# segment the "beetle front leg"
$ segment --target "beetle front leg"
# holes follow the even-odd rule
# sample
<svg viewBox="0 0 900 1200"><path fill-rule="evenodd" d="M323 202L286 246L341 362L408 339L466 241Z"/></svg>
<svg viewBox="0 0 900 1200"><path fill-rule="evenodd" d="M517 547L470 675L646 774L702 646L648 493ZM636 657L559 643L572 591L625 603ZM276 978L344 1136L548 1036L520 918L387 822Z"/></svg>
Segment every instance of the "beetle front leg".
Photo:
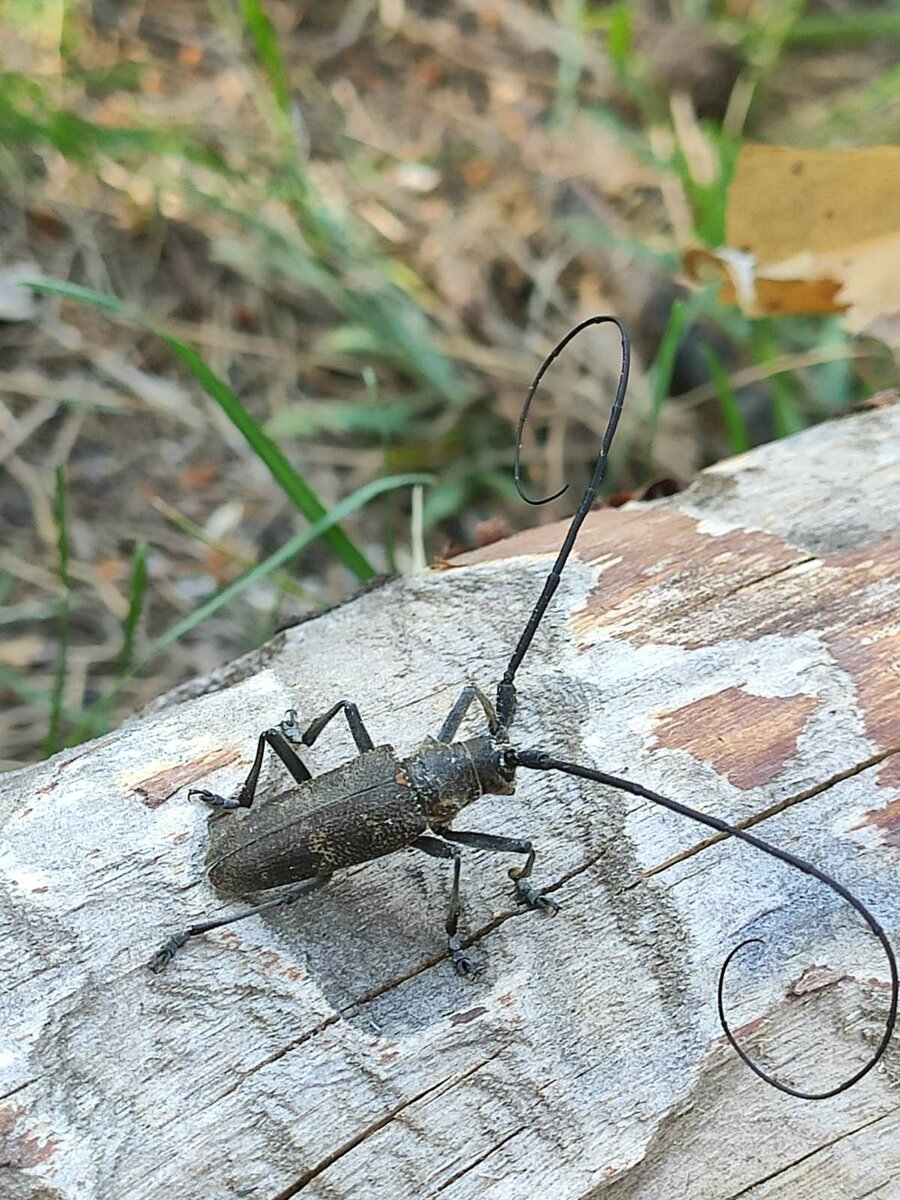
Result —
<svg viewBox="0 0 900 1200"><path fill-rule="evenodd" d="M450 902L445 927L448 938L448 950L455 969L459 975L472 976L478 973L479 968L461 947L458 931L459 918L461 907L460 893L461 853L457 848L428 835L422 835L411 843L412 848L419 849L434 857L453 860L453 877Z"/></svg>
<svg viewBox="0 0 900 1200"><path fill-rule="evenodd" d="M477 699L481 706L487 719L490 733L496 732L498 725L497 717L491 702L475 684L468 684L463 689L437 734L437 741L443 743L450 743L455 736L473 700Z"/></svg>
<svg viewBox="0 0 900 1200"><path fill-rule="evenodd" d="M536 853L530 840L509 838L497 835L476 832L456 831L443 827L433 826L434 830L440 837L452 842L497 852L526 854L527 858L524 866L510 869L508 875L515 881L517 893L520 899L530 907L542 909L554 915L560 910L560 904L533 886L529 878L533 869Z"/></svg>

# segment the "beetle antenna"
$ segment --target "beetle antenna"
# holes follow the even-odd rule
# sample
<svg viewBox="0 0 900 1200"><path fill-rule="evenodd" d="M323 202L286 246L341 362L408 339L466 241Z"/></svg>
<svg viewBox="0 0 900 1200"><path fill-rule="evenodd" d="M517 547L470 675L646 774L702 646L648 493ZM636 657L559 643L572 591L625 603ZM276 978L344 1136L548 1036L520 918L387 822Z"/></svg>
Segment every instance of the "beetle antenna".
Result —
<svg viewBox="0 0 900 1200"><path fill-rule="evenodd" d="M847 1090L873 1069L887 1049L893 1033L898 1009L898 970L894 952L880 923L860 900L828 874L804 860L720 819L703 813L628 780L575 764L555 759L542 751L507 751L510 764L538 770L555 770L603 784L649 800L671 811L694 820L727 836L736 838L825 884L858 912L881 944L887 958L891 982L891 1001L885 1029L875 1052L864 1065L849 1078L826 1091L816 1092L804 1091L780 1082L753 1061L737 1040L727 1021L724 1009L724 986L726 973L732 959L747 945L762 942L759 938L746 939L729 952L720 971L717 994L719 1018L728 1041L743 1061L756 1075L781 1092L805 1100L827 1099Z"/></svg>
<svg viewBox="0 0 900 1200"><path fill-rule="evenodd" d="M630 340L622 322L612 315L599 315L584 320L567 333L544 360L533 380L523 405L518 422L515 467L515 483L520 496L529 504L540 505L558 498L567 490L568 484L551 496L538 500L531 499L524 492L521 481L521 458L523 434L531 403L546 372L555 360L576 336L588 327L610 323L618 328L621 340L621 369L614 400L600 450L589 485L573 518L542 591L508 664L497 691L497 732L506 733L515 711L514 677L528 649L560 581L560 577L581 526L595 499L606 468L609 450L620 418L628 382L630 362Z"/></svg>

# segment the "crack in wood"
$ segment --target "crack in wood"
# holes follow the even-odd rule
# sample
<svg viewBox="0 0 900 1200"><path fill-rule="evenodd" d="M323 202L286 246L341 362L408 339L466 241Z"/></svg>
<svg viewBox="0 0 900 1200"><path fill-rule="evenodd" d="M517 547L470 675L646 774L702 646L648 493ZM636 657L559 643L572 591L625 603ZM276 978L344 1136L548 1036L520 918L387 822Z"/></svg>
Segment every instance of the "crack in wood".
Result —
<svg viewBox="0 0 900 1200"><path fill-rule="evenodd" d="M859 1195L855 1200L868 1200L868 1198L876 1196L880 1193L884 1195L884 1190L889 1184L893 1185L896 1181L894 1177L885 1180L871 1189Z"/></svg>
<svg viewBox="0 0 900 1200"><path fill-rule="evenodd" d="M679 607L673 608L667 619L681 620L708 607L733 598L748 590L795 571L802 567L821 560L813 555L807 555L737 584L731 588L718 591L710 589L694 603L685 602Z"/></svg>
<svg viewBox="0 0 900 1200"><path fill-rule="evenodd" d="M291 1200L306 1188L308 1184L337 1162L387 1126L408 1108L448 1085L455 1087L479 1071L503 1052L503 1047L463 1072L445 1078L393 1106L384 1116L371 1123L324 1158L289 1185L273 1196L271 1200Z"/></svg>
<svg viewBox="0 0 900 1200"><path fill-rule="evenodd" d="M473 1161L436 1187L436 1192L441 1192L462 1178L480 1165L487 1159L515 1138L527 1130L527 1126L519 1126L481 1154Z"/></svg>
<svg viewBox="0 0 900 1200"><path fill-rule="evenodd" d="M737 1200L749 1194L758 1187L771 1181L788 1172L826 1150L898 1113L898 1108L894 1108L848 1130L844 1130L836 1137L820 1145L767 1175L755 1180L737 1192L730 1195L724 1200Z"/></svg>
<svg viewBox="0 0 900 1200"><path fill-rule="evenodd" d="M749 829L772 817L788 810L803 802L823 794L831 788L880 764L900 752L900 747L891 747L829 778L740 821L733 822L737 828L744 830ZM659 864L642 872L642 878L648 878L664 871L729 838L727 834L717 833L680 852Z"/></svg>

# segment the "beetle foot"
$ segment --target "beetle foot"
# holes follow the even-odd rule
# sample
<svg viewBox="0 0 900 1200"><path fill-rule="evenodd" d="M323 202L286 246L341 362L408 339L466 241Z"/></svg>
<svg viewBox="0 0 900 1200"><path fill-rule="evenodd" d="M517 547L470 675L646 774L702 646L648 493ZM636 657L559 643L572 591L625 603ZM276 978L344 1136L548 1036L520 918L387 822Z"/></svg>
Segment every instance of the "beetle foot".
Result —
<svg viewBox="0 0 900 1200"><path fill-rule="evenodd" d="M463 977L474 978L481 970L480 966L461 948L459 938L453 934L448 940L449 953L457 975Z"/></svg>
<svg viewBox="0 0 900 1200"><path fill-rule="evenodd" d="M516 879L516 888L519 899L530 907L543 910L555 916L560 910L560 905L549 896L541 892L525 879Z"/></svg>
<svg viewBox="0 0 900 1200"><path fill-rule="evenodd" d="M199 797L203 802L213 807L225 809L233 809L241 807L240 803L237 799L231 798L227 798L204 789L190 789L188 792L188 798L195 796Z"/></svg>
<svg viewBox="0 0 900 1200"><path fill-rule="evenodd" d="M156 953L147 964L150 970L156 973L162 972L171 961L178 949L184 945L190 936L190 932L184 931L172 936Z"/></svg>
<svg viewBox="0 0 900 1200"><path fill-rule="evenodd" d="M298 714L296 709L291 709L286 711L285 718L279 723L279 728L281 732L287 740L293 743L302 743L302 734L298 722Z"/></svg>

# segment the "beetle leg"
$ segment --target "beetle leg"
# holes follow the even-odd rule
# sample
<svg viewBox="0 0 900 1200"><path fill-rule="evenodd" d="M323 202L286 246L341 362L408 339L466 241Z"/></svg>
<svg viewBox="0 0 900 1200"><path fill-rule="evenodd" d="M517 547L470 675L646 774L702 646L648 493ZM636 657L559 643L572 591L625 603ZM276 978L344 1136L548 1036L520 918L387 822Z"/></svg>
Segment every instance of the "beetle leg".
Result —
<svg viewBox="0 0 900 1200"><path fill-rule="evenodd" d="M346 700L341 700L329 710L311 723L302 735L295 737L299 729L296 722L296 710L290 710L287 715L287 720L282 723L282 731L288 736L300 741L307 746L312 746L328 723L342 710L345 714L355 743L360 753L365 753L374 749L374 744L363 722L358 709L354 703Z"/></svg>
<svg viewBox="0 0 900 1200"><path fill-rule="evenodd" d="M455 847L428 835L422 835L411 843L412 848L420 849L432 857L453 859L453 877L450 903L445 923L445 927L448 938L448 948L451 959L458 974L472 976L478 973L478 967L461 947L458 931L459 918L461 905L460 896L461 852Z"/></svg>
<svg viewBox="0 0 900 1200"><path fill-rule="evenodd" d="M498 726L497 716L490 701L475 684L468 684L464 688L444 722L437 736L437 741L443 743L449 743L453 740L473 700L477 699L483 709L488 722L490 732L495 732Z"/></svg>
<svg viewBox="0 0 900 1200"><path fill-rule="evenodd" d="M543 909L555 915L560 907L557 902L537 889L529 880L536 855L530 840L512 838L484 833L464 831L456 831L443 827L434 826L435 832L448 841L491 851L527 854L527 859L523 866L510 869L508 874L516 883L516 890L521 900L531 907Z"/></svg>
<svg viewBox="0 0 900 1200"><path fill-rule="evenodd" d="M230 800L202 789L192 789L191 794L199 794L204 801L215 806L225 808L250 807L254 799L265 752L266 744L272 749L298 784L311 780L311 774L280 730L272 728L265 731L259 736L255 758L249 773L235 800Z"/></svg>
<svg viewBox="0 0 900 1200"><path fill-rule="evenodd" d="M192 937L274 908L292 905L305 895L324 885L330 879L330 875L313 877L291 886L275 898L230 916L192 925L170 937L148 963L149 968L157 973L161 972L169 963L177 951Z"/></svg>

